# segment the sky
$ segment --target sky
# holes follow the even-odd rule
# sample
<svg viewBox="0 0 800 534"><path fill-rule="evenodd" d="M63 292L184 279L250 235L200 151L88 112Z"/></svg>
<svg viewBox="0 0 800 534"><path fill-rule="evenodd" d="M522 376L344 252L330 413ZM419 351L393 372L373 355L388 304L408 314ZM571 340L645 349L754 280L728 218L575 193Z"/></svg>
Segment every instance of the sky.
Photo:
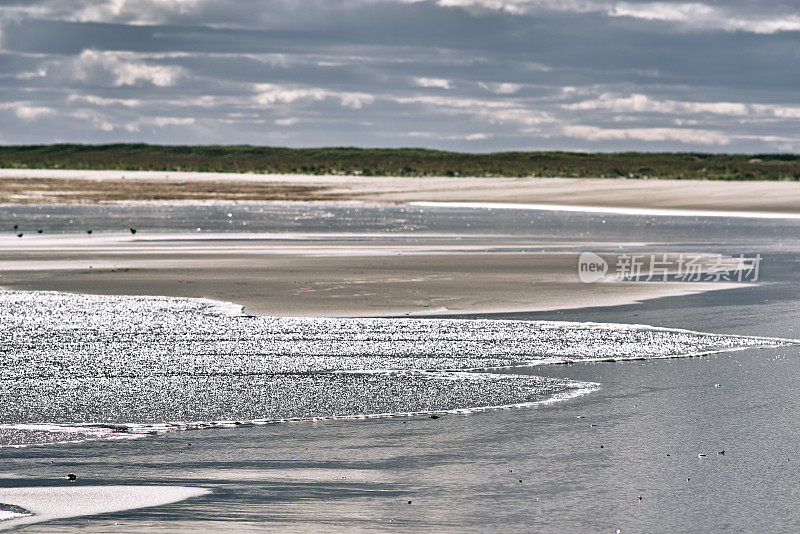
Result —
<svg viewBox="0 0 800 534"><path fill-rule="evenodd" d="M514 150L765 152L800 152L800 3L796 0L711 0L685 1L541 0L0 0L0 144L142 142L164 144L245 144L302 147L324 146L419 147L475 152Z"/></svg>

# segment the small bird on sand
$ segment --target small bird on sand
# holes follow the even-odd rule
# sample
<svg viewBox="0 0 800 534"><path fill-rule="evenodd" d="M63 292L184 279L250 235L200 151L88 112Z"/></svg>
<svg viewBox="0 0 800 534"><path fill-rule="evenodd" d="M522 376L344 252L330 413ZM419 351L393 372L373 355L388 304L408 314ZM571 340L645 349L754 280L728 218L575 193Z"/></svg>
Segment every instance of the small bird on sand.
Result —
<svg viewBox="0 0 800 534"><path fill-rule="evenodd" d="M23 237L23 233L21 232L17 234L18 239L19 238Z"/></svg>
<svg viewBox="0 0 800 534"><path fill-rule="evenodd" d="M71 482L75 482L77 479L77 475L73 473L69 473L67 476L68 480Z"/></svg>
<svg viewBox="0 0 800 534"><path fill-rule="evenodd" d="M14 230L17 230L18 229L18 225L16 223L13 227Z"/></svg>
<svg viewBox="0 0 800 534"><path fill-rule="evenodd" d="M721 450L716 452L718 453L716 454L723 455L725 454L725 450Z"/></svg>
<svg viewBox="0 0 800 534"><path fill-rule="evenodd" d="M130 230L131 234L136 234L137 230L136 229L131 227Z"/></svg>
<svg viewBox="0 0 800 534"><path fill-rule="evenodd" d="M94 230L90 229L88 231L87 229L87 234L90 234L91 235L93 231Z"/></svg>
<svg viewBox="0 0 800 534"><path fill-rule="evenodd" d="M39 229L38 228L37 233L41 234L43 233L43 229Z"/></svg>

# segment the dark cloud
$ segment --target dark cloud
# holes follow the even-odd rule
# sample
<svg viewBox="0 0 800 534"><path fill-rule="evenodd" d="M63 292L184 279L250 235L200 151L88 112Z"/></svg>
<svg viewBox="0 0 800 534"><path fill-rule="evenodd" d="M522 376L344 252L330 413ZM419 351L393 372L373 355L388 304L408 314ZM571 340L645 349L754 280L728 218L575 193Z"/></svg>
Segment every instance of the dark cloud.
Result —
<svg viewBox="0 0 800 534"><path fill-rule="evenodd" d="M446 0L417 2L381 0L212 1L208 0L0 1L0 139L1 143L140 141L163 143L233 143L307 145L420 146L463 150L538 149L615 150L800 151L800 67L800 17L791 5L778 1L754 3L742 1L666 2L583 0Z"/></svg>

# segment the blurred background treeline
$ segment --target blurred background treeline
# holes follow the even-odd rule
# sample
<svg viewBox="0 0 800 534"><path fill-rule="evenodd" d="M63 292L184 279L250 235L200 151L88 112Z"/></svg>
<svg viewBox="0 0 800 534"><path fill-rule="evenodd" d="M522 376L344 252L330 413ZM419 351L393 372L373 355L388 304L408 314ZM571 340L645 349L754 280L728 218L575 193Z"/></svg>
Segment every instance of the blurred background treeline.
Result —
<svg viewBox="0 0 800 534"><path fill-rule="evenodd" d="M102 145L57 144L48 145L0 147L0 168L23 168L182 171L250 173L283 173L394 176L563 177L609 177L734 180L800 180L800 154L764 154L646 153L511 152L493 153L462 153L410 148L384 149L337 147L300 149L238 145L234 146L170 146L139 144L112 144Z"/></svg>

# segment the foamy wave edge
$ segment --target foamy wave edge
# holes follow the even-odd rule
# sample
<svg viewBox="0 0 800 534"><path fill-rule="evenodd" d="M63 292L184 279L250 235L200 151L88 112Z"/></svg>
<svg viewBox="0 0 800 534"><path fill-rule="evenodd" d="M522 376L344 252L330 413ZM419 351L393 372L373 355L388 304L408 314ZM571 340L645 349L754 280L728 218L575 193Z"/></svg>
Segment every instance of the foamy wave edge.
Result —
<svg viewBox="0 0 800 534"><path fill-rule="evenodd" d="M21 448L72 444L99 440L134 439L176 431L262 426L291 423L325 421L346 421L399 418L432 415L457 415L466 416L489 411L532 408L551 405L575 399L592 393L600 389L600 383L570 381L564 384L565 389L540 400L500 405L491 405L452 409L323 416L243 420L201 421L177 421L161 423L112 423L48 424L44 423L28 424L0 424L0 430L19 430L72 433L77 434L75 439L42 443L28 443L5 445L0 445L0 448ZM494 375L498 377L512 377L515 375ZM489 374L483 378L492 379Z"/></svg>

